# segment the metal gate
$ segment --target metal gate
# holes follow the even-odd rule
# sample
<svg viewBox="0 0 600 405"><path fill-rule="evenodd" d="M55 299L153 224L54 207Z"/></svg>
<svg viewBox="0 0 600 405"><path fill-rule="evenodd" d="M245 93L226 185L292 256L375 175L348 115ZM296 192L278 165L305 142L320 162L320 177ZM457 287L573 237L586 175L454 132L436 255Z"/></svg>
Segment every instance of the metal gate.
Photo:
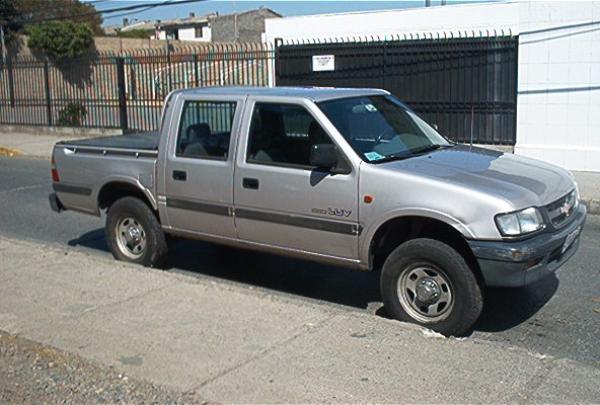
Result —
<svg viewBox="0 0 600 405"><path fill-rule="evenodd" d="M458 142L470 142L483 144L514 145L516 136L516 110L518 37L486 37L481 38L432 39L300 44L276 44L276 85L300 85L350 87L373 87L386 89L409 105L431 124L435 124L441 133ZM312 56L328 57L329 65L315 69Z"/></svg>

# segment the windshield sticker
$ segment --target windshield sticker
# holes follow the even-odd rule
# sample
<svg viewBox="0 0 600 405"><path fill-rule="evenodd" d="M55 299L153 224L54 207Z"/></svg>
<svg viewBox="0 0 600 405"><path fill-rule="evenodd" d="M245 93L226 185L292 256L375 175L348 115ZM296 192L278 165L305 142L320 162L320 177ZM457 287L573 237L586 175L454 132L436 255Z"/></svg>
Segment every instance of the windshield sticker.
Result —
<svg viewBox="0 0 600 405"><path fill-rule="evenodd" d="M377 108L372 104L365 104L365 107L367 111L372 112L377 112Z"/></svg>
<svg viewBox="0 0 600 405"><path fill-rule="evenodd" d="M365 157L370 161L375 161L380 160L385 158L384 156L376 152L372 151L373 152L369 152L365 153Z"/></svg>

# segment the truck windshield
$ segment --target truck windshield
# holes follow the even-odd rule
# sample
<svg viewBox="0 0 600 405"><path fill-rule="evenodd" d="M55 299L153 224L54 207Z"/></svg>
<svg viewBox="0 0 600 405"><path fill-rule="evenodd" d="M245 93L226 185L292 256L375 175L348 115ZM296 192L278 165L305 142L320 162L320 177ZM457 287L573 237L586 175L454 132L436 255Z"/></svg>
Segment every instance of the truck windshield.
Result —
<svg viewBox="0 0 600 405"><path fill-rule="evenodd" d="M367 162L378 163L411 157L437 149L449 147L453 145L439 134L423 120L393 97L381 95L382 96L365 96L333 100L319 103L319 107L360 156Z"/></svg>

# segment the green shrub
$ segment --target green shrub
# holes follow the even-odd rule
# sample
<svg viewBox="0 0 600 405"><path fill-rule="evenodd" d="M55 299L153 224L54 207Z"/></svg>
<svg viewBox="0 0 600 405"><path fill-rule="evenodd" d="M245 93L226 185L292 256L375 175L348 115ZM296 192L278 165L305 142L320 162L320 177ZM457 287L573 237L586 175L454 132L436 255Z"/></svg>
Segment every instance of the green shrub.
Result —
<svg viewBox="0 0 600 405"><path fill-rule="evenodd" d="M87 110L82 104L78 103L68 103L59 113L58 125L63 126L69 126L73 127L77 126L81 126L87 114Z"/></svg>
<svg viewBox="0 0 600 405"><path fill-rule="evenodd" d="M87 23L78 23L70 21L53 21L42 24L28 27L29 36L28 47L42 51L52 58L56 59L79 56L89 51L93 43L93 34L92 30Z"/></svg>

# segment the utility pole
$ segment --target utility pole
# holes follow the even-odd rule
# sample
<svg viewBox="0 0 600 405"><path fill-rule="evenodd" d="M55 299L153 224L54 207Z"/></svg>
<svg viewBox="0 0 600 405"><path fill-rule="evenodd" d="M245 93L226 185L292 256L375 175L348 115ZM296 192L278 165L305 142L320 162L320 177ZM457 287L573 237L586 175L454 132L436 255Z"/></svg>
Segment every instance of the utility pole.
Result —
<svg viewBox="0 0 600 405"><path fill-rule="evenodd" d="M4 29L3 25L0 25L0 45L2 48L2 61L4 66L6 63L7 56L6 53L6 49L5 40Z"/></svg>

